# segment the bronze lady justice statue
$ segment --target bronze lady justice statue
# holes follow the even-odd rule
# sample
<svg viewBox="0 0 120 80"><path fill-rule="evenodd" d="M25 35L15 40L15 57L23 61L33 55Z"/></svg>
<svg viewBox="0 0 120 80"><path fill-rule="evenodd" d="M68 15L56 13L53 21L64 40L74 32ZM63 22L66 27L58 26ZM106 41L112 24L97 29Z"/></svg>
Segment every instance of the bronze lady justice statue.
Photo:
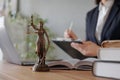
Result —
<svg viewBox="0 0 120 80"><path fill-rule="evenodd" d="M40 25L38 29L37 26L34 25L33 20L33 16L31 16L31 25L35 31L36 34L37 32L38 36L36 44L36 53L38 57L38 61L33 67L33 71L39 71L37 72L42 71L49 71L49 69L47 65L45 63L45 57L47 52L50 45L50 43L48 35L46 31L43 27L44 23L41 21L40 20ZM46 47L46 41L47 39L47 43L48 43Z"/></svg>

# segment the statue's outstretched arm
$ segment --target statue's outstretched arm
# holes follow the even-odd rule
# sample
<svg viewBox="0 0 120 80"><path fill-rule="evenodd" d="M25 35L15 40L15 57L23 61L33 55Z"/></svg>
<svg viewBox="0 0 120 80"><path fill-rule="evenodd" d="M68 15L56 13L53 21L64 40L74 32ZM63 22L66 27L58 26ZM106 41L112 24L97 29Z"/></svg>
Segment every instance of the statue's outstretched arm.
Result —
<svg viewBox="0 0 120 80"><path fill-rule="evenodd" d="M31 26L34 28L32 29L39 30L34 24L33 21L33 16L31 16Z"/></svg>

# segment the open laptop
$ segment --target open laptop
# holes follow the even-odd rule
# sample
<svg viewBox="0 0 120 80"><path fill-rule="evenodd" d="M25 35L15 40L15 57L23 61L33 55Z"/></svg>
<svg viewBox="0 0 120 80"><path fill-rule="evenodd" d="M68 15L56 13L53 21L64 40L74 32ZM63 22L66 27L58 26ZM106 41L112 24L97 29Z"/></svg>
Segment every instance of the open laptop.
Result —
<svg viewBox="0 0 120 80"><path fill-rule="evenodd" d="M6 61L12 63L20 65L26 65L24 66L34 65L35 61L22 61L17 51L13 45L13 44L9 36L5 26L4 25L0 25L0 47L3 53L3 56Z"/></svg>

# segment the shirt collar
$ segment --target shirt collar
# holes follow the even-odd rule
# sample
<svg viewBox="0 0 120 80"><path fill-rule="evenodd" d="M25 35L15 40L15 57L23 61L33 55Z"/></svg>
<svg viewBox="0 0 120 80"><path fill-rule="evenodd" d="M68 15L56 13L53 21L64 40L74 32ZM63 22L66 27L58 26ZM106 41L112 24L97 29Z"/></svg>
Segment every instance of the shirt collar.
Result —
<svg viewBox="0 0 120 80"><path fill-rule="evenodd" d="M114 0L109 0L103 5L100 1L99 7L99 11L102 10L102 9L104 6L107 10L107 8L111 8L114 2Z"/></svg>

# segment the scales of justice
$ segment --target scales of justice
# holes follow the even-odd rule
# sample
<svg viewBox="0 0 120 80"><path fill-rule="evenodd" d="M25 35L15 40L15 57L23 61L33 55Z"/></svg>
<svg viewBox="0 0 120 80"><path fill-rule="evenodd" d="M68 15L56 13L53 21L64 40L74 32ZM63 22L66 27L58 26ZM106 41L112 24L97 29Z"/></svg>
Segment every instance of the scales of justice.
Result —
<svg viewBox="0 0 120 80"><path fill-rule="evenodd" d="M46 54L50 45L49 37L45 29L43 28L44 22L42 21L39 22L39 26L34 25L33 20L33 16L31 16L31 25L28 27L32 27L37 35L38 39L37 37L36 48L35 53L37 54L38 58L38 60L33 67L32 70L36 72L45 72L49 71L49 68L47 64L45 64L45 62Z"/></svg>

